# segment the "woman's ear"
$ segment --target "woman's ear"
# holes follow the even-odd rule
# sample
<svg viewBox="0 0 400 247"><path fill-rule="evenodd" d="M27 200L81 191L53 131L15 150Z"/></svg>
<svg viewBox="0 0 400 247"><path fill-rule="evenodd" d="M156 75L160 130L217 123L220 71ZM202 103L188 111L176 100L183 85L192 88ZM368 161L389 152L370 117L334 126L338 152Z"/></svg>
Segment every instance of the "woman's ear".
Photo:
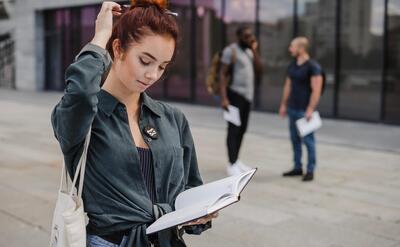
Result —
<svg viewBox="0 0 400 247"><path fill-rule="evenodd" d="M112 43L112 47L114 56L114 60L117 59L122 59L123 56L123 52L121 47L121 43L119 39L114 39Z"/></svg>

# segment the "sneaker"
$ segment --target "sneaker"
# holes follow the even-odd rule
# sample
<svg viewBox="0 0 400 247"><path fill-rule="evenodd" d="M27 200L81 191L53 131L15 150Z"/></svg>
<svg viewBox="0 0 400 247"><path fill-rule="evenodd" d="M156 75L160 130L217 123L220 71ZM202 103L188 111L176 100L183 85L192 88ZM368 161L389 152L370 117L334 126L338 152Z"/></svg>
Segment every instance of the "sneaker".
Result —
<svg viewBox="0 0 400 247"><path fill-rule="evenodd" d="M247 171L252 170L252 168L248 166L241 162L242 161L237 160L235 163L235 165L237 165L240 169L242 172L246 172Z"/></svg>
<svg viewBox="0 0 400 247"><path fill-rule="evenodd" d="M302 181L307 182L312 181L314 177L312 172L307 172L303 178Z"/></svg>
<svg viewBox="0 0 400 247"><path fill-rule="evenodd" d="M242 171L239 166L235 163L236 164L228 164L227 168L227 172L229 176L232 176L237 175L242 173Z"/></svg>
<svg viewBox="0 0 400 247"><path fill-rule="evenodd" d="M293 169L289 171L284 173L283 174L284 177L301 176L303 175L303 173L301 169L299 170Z"/></svg>

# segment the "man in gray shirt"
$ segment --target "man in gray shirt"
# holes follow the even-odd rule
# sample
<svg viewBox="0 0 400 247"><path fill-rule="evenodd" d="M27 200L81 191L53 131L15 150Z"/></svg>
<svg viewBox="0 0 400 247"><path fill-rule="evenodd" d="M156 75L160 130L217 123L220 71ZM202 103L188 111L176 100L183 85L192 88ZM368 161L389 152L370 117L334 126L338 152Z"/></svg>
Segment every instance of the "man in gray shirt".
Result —
<svg viewBox="0 0 400 247"><path fill-rule="evenodd" d="M251 28L245 26L237 29L237 42L226 47L223 51L221 59L221 69L220 73L221 85L220 94L221 92L221 106L227 111L229 105L233 105L239 109L240 115L241 125L237 126L229 122L228 123L227 146L228 150L229 162L227 169L228 175L234 175L250 169L250 168L238 160L238 156L243 137L246 131L250 111L254 96L254 89L255 73L261 73L261 63L257 49L258 44L252 32Z"/></svg>

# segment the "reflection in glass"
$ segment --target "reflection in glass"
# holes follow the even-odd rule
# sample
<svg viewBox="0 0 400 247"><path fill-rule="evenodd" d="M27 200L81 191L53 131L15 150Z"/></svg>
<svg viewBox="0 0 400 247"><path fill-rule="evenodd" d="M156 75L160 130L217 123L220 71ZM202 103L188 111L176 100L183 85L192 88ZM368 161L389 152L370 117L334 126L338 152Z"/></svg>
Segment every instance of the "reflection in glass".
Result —
<svg viewBox="0 0 400 247"><path fill-rule="evenodd" d="M80 13L82 19L81 22L81 45L82 47L88 43L93 37L95 32L95 20L96 20L99 9L99 7L88 7L84 8L81 8Z"/></svg>
<svg viewBox="0 0 400 247"><path fill-rule="evenodd" d="M211 63L212 56L223 48L222 38L223 28L223 24L221 16L222 0L196 0L196 32L197 30L196 38L196 73L196 101L204 104L215 105L216 103L212 97L207 91L205 84L207 73Z"/></svg>
<svg viewBox="0 0 400 247"><path fill-rule="evenodd" d="M387 66L388 64L386 79L386 95L385 116L385 121L392 123L400 124L400 0L389 0L388 11L388 39L387 46L388 51Z"/></svg>
<svg viewBox="0 0 400 247"><path fill-rule="evenodd" d="M190 51L191 20L192 16L191 15L190 0L174 0L170 1L170 10L178 13L178 22L180 34L180 41L178 45L178 52L172 66L166 72L164 79L153 85L148 91L151 96L158 98L165 96L171 99L187 101L190 99L190 62L192 58Z"/></svg>
<svg viewBox="0 0 400 247"><path fill-rule="evenodd" d="M321 98L318 108L319 111L326 116L333 116L333 110L334 73L335 53L335 20L336 16L335 11L336 4L335 1L329 0L298 0L298 27L299 25L298 35L307 37L310 42L310 52L312 59L315 59L323 68L326 74L326 83L324 93Z"/></svg>
<svg viewBox="0 0 400 247"><path fill-rule="evenodd" d="M340 117L365 120L378 121L380 113L380 91L382 80L383 36L384 0L347 0L342 2L341 15L341 63L339 100L338 104Z"/></svg>
<svg viewBox="0 0 400 247"><path fill-rule="evenodd" d="M236 31L239 26L246 25L250 27L254 27L255 23L256 13L256 0L245 0L247 1L239 0L226 0L226 7L224 21L227 25L226 27L227 33L227 42L230 43L236 42Z"/></svg>
<svg viewBox="0 0 400 247"><path fill-rule="evenodd" d="M283 85L286 75L286 70L290 61L290 57L288 51L288 46L293 36L293 0L260 0L260 7L259 11L260 21L260 38L259 42L261 55L263 63L263 74L259 92L259 108L271 111L277 111L280 103Z"/></svg>
<svg viewBox="0 0 400 247"><path fill-rule="evenodd" d="M85 44L90 41L94 34L94 25L99 7L100 6L89 6L85 7L44 11L45 29L45 90L63 90L65 86L64 77L64 72L68 65L72 63L75 56Z"/></svg>

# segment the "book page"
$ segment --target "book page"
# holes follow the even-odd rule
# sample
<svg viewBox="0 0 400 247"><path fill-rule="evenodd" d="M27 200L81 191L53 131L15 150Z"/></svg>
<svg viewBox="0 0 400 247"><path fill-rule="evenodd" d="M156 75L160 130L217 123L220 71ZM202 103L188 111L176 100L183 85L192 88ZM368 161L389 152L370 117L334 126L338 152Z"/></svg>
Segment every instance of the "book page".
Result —
<svg viewBox="0 0 400 247"><path fill-rule="evenodd" d="M222 195L229 194L233 194L234 191L235 181L239 179L239 176L232 176L220 180L189 189L179 194L175 202L175 208L180 209L185 207L189 207L193 205L197 205L208 206L214 204Z"/></svg>
<svg viewBox="0 0 400 247"><path fill-rule="evenodd" d="M185 223L189 222L193 220L207 215L207 209L206 207L196 206L191 206L193 207L188 207L178 210L169 213L162 216L156 221L147 228L146 233L147 234L149 234L168 228Z"/></svg>
<svg viewBox="0 0 400 247"><path fill-rule="evenodd" d="M240 177L237 181L235 187L235 195L238 197L253 176L257 170L257 168L255 168L240 175Z"/></svg>
<svg viewBox="0 0 400 247"><path fill-rule="evenodd" d="M239 198L235 195L229 195L231 196L223 197L222 199L222 197L218 200L212 205L207 209L207 215L213 213L234 203L239 201Z"/></svg>

